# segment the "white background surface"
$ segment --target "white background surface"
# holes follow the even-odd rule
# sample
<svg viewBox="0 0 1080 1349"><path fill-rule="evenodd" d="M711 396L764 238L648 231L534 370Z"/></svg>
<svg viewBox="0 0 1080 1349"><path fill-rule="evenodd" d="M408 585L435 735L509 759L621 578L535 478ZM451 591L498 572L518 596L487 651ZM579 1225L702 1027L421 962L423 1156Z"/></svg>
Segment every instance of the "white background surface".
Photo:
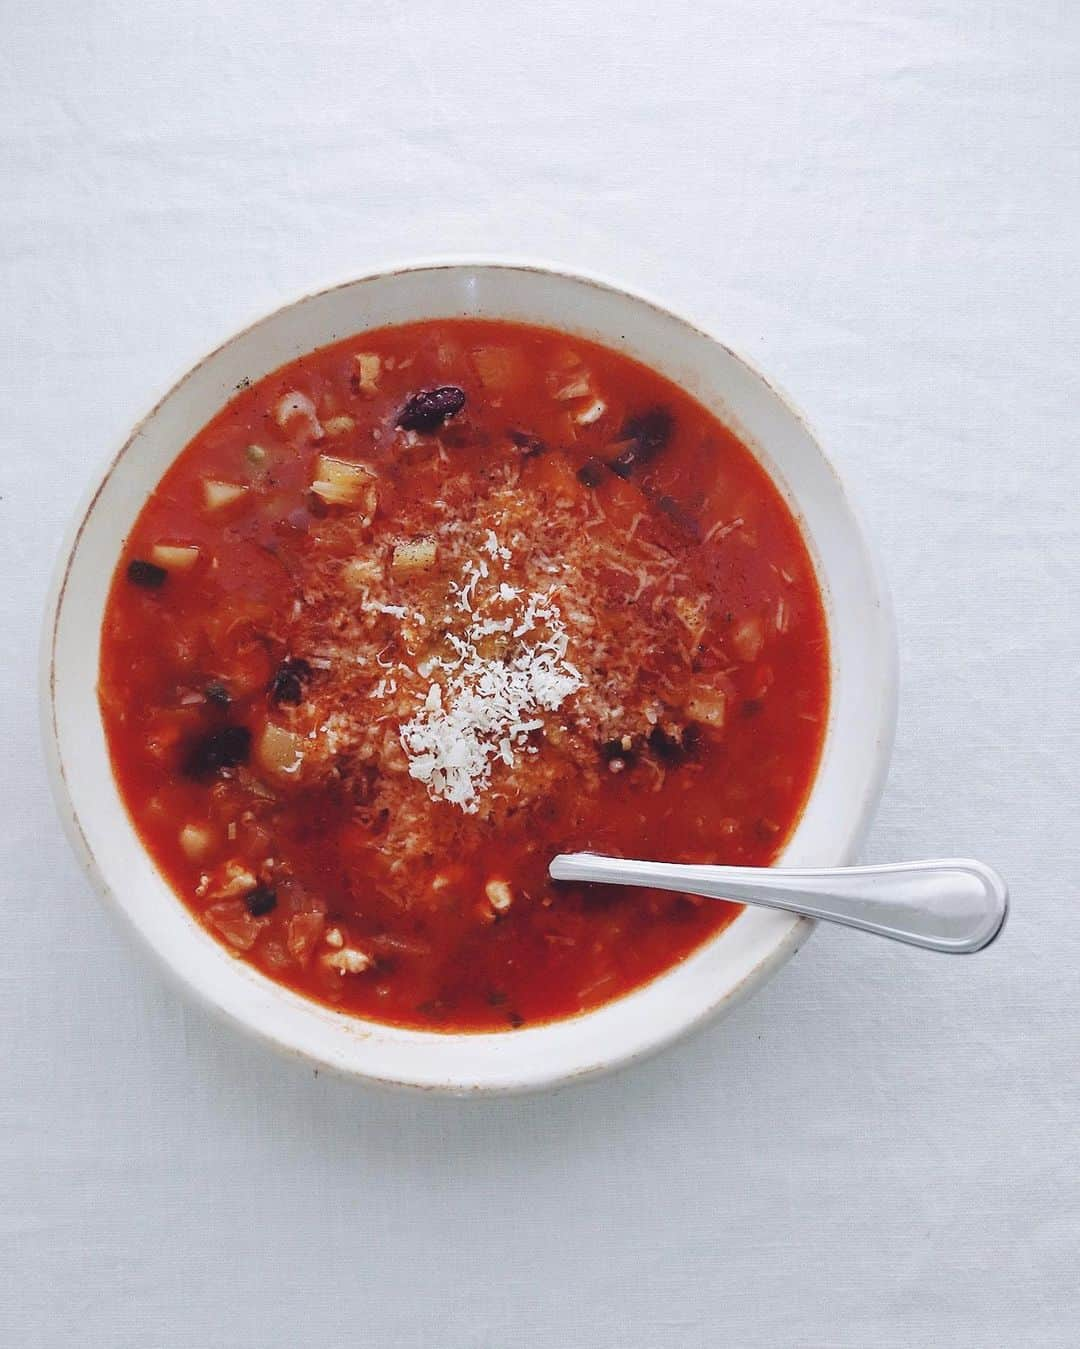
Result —
<svg viewBox="0 0 1080 1349"><path fill-rule="evenodd" d="M242 1349L351 1343L422 1349L867 1349L1074 1346L1080 1333L1080 953L1079 394L1080 11L1066 0L745 0L741 3L275 3L7 4L0 53L0 612L4 676L0 709L0 1051L0 1343L13 1348ZM66 851L44 783L35 724L36 642L47 578L63 530L92 472L171 378L243 322L304 290L396 258L451 250L535 254L612 274L686 309L778 378L805 410L861 501L893 582L902 642L902 714L892 776L866 852L874 860L965 852L995 862L1013 883L1014 919L995 949L971 960L937 957L823 930L775 981L727 1021L640 1069L553 1097L477 1103L379 1096L275 1061L189 1009L114 930Z"/></svg>

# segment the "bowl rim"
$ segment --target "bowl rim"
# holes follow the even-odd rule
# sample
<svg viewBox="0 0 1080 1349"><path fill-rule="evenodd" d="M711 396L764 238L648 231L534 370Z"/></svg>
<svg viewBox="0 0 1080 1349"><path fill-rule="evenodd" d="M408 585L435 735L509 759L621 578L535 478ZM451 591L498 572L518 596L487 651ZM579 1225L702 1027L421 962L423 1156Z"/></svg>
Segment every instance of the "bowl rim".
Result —
<svg viewBox="0 0 1080 1349"><path fill-rule="evenodd" d="M531 257L462 253L388 262L363 273L299 292L272 309L260 311L181 372L134 423L117 450L94 469L61 541L46 602L40 645L39 718L49 785L64 831L86 874L112 914L122 918L173 984L225 1022L289 1057L371 1085L455 1095L502 1095L538 1091L599 1076L652 1056L738 1006L799 950L817 926L812 919L776 913L787 922L772 946L736 984L724 988L716 997L688 1011L676 1025L642 1043L618 1050L576 1071L534 1071L514 1081L485 1082L420 1080L377 1073L332 1054L293 1044L222 1003L190 979L141 930L107 880L87 836L67 781L56 707L56 649L65 596L82 536L101 494L143 430L197 372L240 339L281 314L344 289L418 272L471 270L523 272L592 287L651 310L717 348L757 379L810 439L839 492L878 613L875 654L881 669L876 704L878 731L871 751L874 764L848 828L847 861L857 854L881 796L888 771L896 730L898 703L898 646L893 606L883 567L858 505L805 415L773 377L766 375L753 360L724 343L702 323L645 292L593 271ZM534 1029L530 1033L587 1020L622 999ZM434 1042L477 1037L481 1032L416 1032ZM293 998L300 996L256 972L272 988ZM127 826L138 847L146 852L130 817ZM813 537L801 520L800 525L813 552ZM699 950L723 936L724 929Z"/></svg>

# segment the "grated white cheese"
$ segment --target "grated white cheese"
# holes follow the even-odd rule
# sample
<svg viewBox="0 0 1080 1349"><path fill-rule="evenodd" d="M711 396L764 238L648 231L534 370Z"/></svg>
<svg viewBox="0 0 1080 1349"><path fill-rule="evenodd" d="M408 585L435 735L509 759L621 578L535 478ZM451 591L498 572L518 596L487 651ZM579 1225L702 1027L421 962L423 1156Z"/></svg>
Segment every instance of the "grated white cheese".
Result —
<svg viewBox="0 0 1080 1349"><path fill-rule="evenodd" d="M494 531L489 529L481 548L493 559L498 558L508 562L512 556L510 549L500 544L497 536Z"/></svg>
<svg viewBox="0 0 1080 1349"><path fill-rule="evenodd" d="M565 660L569 641L560 611L553 601L554 588L527 596L516 618L492 619L483 612L490 603L505 605L520 598L520 592L502 584L479 596L476 588L490 574L486 562L465 562L462 584L449 583L458 610L471 618L462 636L448 631L445 639L455 658L431 657L425 664L426 678L438 667L448 674L445 683L431 682L421 708L400 730L400 740L407 757L411 776L425 784L432 799L444 799L469 814L477 812L480 792L490 783L492 762L497 759L512 769L516 750L531 750L527 737L545 726L541 712L554 711L584 684L581 674ZM478 642L512 628L514 638L532 637L522 642L512 657L482 656Z"/></svg>

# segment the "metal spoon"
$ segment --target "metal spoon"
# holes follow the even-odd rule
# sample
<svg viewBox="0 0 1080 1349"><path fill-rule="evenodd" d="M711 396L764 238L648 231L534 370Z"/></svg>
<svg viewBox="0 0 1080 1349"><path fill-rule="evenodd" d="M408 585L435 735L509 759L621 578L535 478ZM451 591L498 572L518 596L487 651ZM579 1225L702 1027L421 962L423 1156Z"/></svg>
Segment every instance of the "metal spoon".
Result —
<svg viewBox="0 0 1080 1349"><path fill-rule="evenodd" d="M956 954L974 953L990 944L1002 929L1008 912L1008 889L999 874L980 862L964 859L947 859L874 866L803 870L658 863L577 853L555 856L549 868L552 879L649 887L779 909L837 923L927 949Z"/></svg>

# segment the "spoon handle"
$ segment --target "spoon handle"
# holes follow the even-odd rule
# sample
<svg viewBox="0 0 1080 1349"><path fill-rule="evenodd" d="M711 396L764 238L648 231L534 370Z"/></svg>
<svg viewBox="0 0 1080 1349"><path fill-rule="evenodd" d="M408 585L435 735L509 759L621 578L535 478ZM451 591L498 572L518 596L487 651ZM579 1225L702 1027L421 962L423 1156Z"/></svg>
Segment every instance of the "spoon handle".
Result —
<svg viewBox="0 0 1080 1349"><path fill-rule="evenodd" d="M553 879L650 887L774 908L833 922L931 950L959 954L973 953L990 944L1002 929L1008 910L1008 889L1000 876L985 864L968 859L947 859L874 866L803 870L658 863L580 854L556 855L549 867Z"/></svg>

